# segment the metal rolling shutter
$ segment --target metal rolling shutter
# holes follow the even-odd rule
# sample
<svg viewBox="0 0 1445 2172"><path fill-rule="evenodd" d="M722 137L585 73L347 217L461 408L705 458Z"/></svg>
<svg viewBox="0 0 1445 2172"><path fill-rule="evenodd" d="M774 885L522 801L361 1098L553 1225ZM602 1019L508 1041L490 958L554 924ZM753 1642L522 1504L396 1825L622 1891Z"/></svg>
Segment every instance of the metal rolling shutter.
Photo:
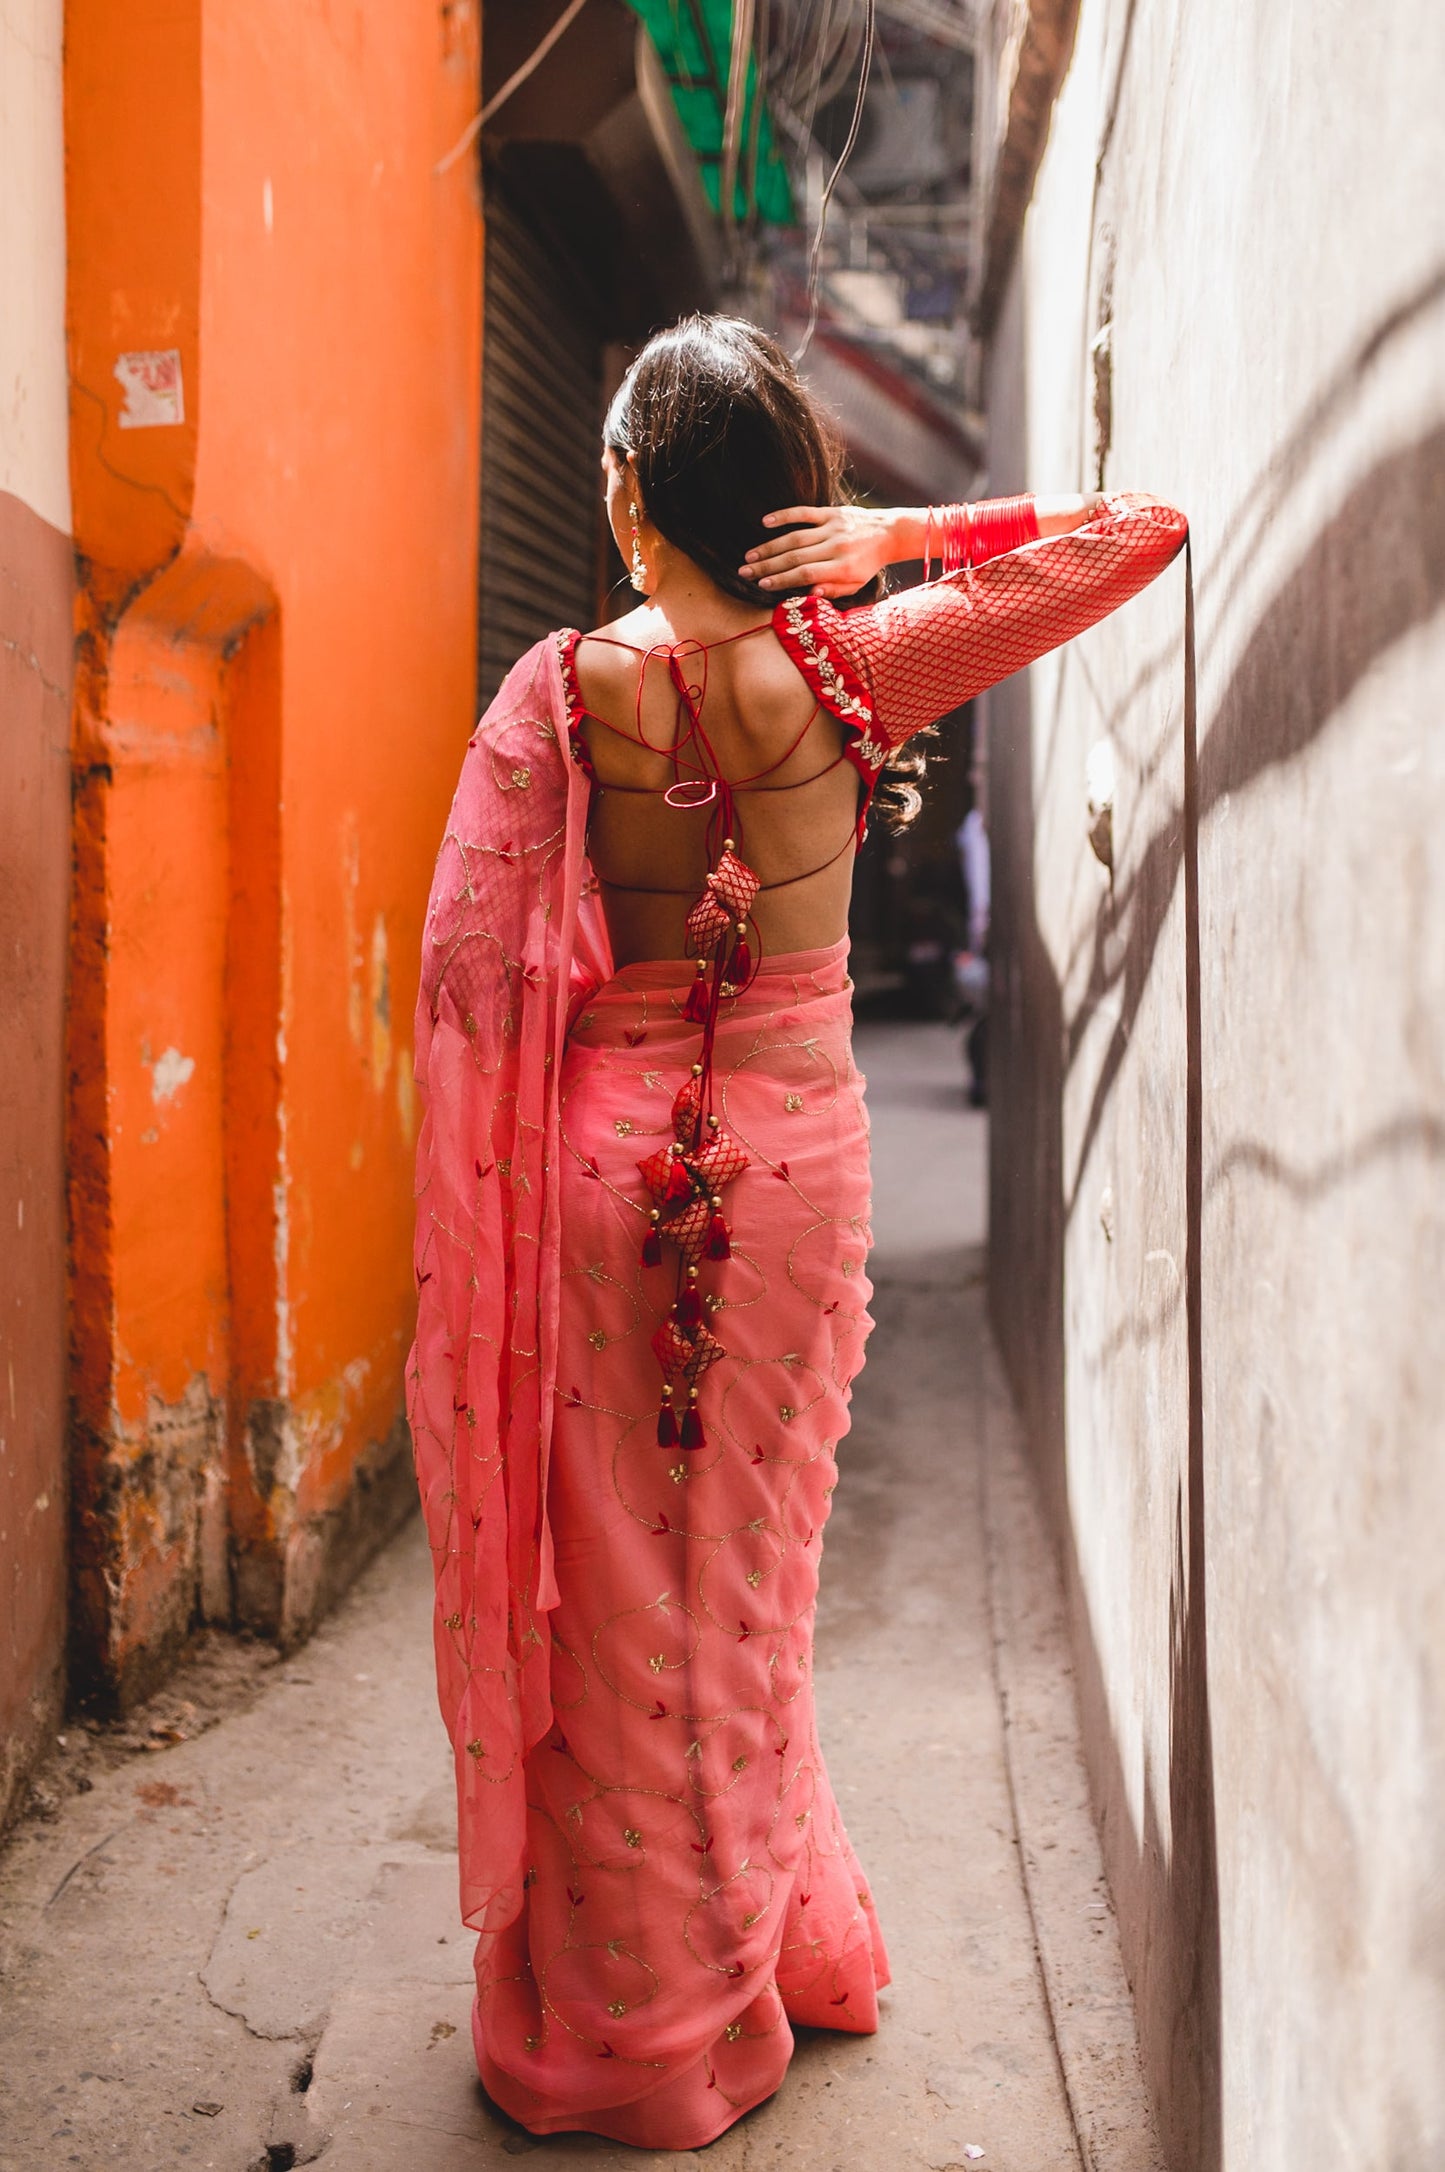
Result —
<svg viewBox="0 0 1445 2172"><path fill-rule="evenodd" d="M479 697L484 707L517 657L546 632L563 625L591 626L597 614L602 366L602 341L564 253L525 221L496 181L488 187L486 220L478 660Z"/></svg>

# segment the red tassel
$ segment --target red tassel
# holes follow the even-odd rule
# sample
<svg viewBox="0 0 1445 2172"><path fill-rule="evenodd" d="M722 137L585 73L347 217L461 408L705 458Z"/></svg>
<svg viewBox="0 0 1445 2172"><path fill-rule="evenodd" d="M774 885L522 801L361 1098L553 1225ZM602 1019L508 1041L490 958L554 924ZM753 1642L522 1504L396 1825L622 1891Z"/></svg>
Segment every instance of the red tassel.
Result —
<svg viewBox="0 0 1445 2172"><path fill-rule="evenodd" d="M703 1317L701 1300L696 1289L689 1286L677 1299L674 1309L674 1316L680 1328L687 1329L700 1327Z"/></svg>
<svg viewBox="0 0 1445 2172"><path fill-rule="evenodd" d="M731 960L726 972L727 982L736 987L742 987L750 978L752 969L750 950L745 938L739 938L732 954Z"/></svg>
<svg viewBox="0 0 1445 2172"><path fill-rule="evenodd" d="M692 1190L692 1182L688 1170L680 1157L674 1159L667 1183L665 1198L669 1203L687 1197Z"/></svg>
<svg viewBox="0 0 1445 2172"><path fill-rule="evenodd" d="M697 1024L705 1023L709 1006L709 991L705 975L699 973L688 993L683 1015L687 1022Z"/></svg>
<svg viewBox="0 0 1445 2172"><path fill-rule="evenodd" d="M676 1417L669 1402L662 1405L659 1412L657 1430L657 1442L660 1447L668 1448L677 1446L679 1438Z"/></svg>
<svg viewBox="0 0 1445 2172"><path fill-rule="evenodd" d="M644 1267L656 1267L662 1263L662 1252L660 1235L657 1228L653 1227L645 1236L641 1251L641 1259Z"/></svg>
<svg viewBox="0 0 1445 2172"><path fill-rule="evenodd" d="M710 1222L704 1247L705 1255L710 1261L725 1261L731 1259L730 1234L728 1226L721 1213L716 1212Z"/></svg>
<svg viewBox="0 0 1445 2172"><path fill-rule="evenodd" d="M685 1450L699 1450L705 1445L705 1437L700 1417L695 1408L689 1407L683 1417L680 1436L680 1446Z"/></svg>

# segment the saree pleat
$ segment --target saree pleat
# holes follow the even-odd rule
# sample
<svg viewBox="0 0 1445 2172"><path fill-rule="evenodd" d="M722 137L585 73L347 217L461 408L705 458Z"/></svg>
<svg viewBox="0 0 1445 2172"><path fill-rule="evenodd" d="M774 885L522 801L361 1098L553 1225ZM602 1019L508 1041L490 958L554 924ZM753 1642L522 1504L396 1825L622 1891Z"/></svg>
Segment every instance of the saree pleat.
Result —
<svg viewBox="0 0 1445 2172"><path fill-rule="evenodd" d="M888 1969L867 1888L843 1829L816 1738L811 1665L819 1557L869 1319L867 1123L851 1050L846 945L774 959L731 1008L714 1057L720 1114L751 1160L733 1191L733 1257L708 1269L708 1309L727 1350L708 1378L708 1446L694 1455L657 1445L654 1331L674 1293L669 1269L639 1264L649 1205L637 1162L671 1135L670 1105L695 1056L696 1032L681 1016L692 974L686 963L631 967L591 994L568 1039L559 1097L561 1245L557 1386L548 1496L559 1600L551 1615L552 1730L527 1762L527 1905L505 1934L479 1949L478 2057L494 2098L536 2132L583 2125L624 2142L697 2147L778 2086L791 2052L790 2021L869 2032Z"/></svg>

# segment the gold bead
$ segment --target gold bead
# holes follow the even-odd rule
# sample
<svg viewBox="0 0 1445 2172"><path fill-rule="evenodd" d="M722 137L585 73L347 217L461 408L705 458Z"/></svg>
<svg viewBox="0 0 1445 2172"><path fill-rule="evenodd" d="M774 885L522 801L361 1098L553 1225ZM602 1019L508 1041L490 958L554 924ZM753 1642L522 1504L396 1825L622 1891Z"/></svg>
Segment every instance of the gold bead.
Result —
<svg viewBox="0 0 1445 2172"><path fill-rule="evenodd" d="M696 1280L698 1273L698 1269L696 1264L689 1264L687 1271L688 1280Z"/></svg>
<svg viewBox="0 0 1445 2172"><path fill-rule="evenodd" d="M706 962L700 957L696 962L696 970L699 977L705 976L706 968Z"/></svg>
<svg viewBox="0 0 1445 2172"><path fill-rule="evenodd" d="M726 837L723 842L723 848L724 852L731 852L735 850L735 840L731 837Z"/></svg>
<svg viewBox="0 0 1445 2172"><path fill-rule="evenodd" d="M692 1067L692 1076L696 1078L702 1076L703 1067L701 1063L694 1063Z"/></svg>
<svg viewBox="0 0 1445 2172"><path fill-rule="evenodd" d="M696 1386L689 1387L689 1401L694 1402L698 1401L699 1391Z"/></svg>
<svg viewBox="0 0 1445 2172"><path fill-rule="evenodd" d="M669 1401L673 1395L673 1390L670 1384L664 1383L661 1389L661 1398L665 1401Z"/></svg>
<svg viewBox="0 0 1445 2172"><path fill-rule="evenodd" d="M659 1208L655 1207L650 1210L650 1221L655 1224L659 1222L661 1217Z"/></svg>
<svg viewBox="0 0 1445 2172"><path fill-rule="evenodd" d="M736 924L736 931L739 936L744 936L747 931L747 922L744 920L739 920Z"/></svg>
<svg viewBox="0 0 1445 2172"><path fill-rule="evenodd" d="M722 1206L722 1201L720 1195L713 1195L711 1199L711 1205L714 1211L720 1211Z"/></svg>
<svg viewBox="0 0 1445 2172"><path fill-rule="evenodd" d="M708 1118L708 1123L710 1128L715 1129L719 1128L720 1120L716 1114L710 1114Z"/></svg>
<svg viewBox="0 0 1445 2172"><path fill-rule="evenodd" d="M670 1148L671 1154L675 1157L680 1157L683 1151L682 1146L680 1142L674 1141Z"/></svg>

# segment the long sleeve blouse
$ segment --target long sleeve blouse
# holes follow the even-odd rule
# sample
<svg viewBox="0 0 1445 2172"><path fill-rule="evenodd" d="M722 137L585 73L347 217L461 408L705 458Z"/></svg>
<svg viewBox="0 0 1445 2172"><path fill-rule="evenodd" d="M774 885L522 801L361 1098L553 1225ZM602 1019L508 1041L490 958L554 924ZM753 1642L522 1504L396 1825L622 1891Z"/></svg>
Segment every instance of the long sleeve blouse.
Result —
<svg viewBox="0 0 1445 2172"><path fill-rule="evenodd" d="M1040 540L866 606L845 611L820 598L795 599L783 605L778 629L790 653L826 705L860 732L860 766L876 766L914 733L1103 618L1157 577L1184 544L1188 522L1176 509L1147 495L1109 496L1101 513L1069 534Z"/></svg>

